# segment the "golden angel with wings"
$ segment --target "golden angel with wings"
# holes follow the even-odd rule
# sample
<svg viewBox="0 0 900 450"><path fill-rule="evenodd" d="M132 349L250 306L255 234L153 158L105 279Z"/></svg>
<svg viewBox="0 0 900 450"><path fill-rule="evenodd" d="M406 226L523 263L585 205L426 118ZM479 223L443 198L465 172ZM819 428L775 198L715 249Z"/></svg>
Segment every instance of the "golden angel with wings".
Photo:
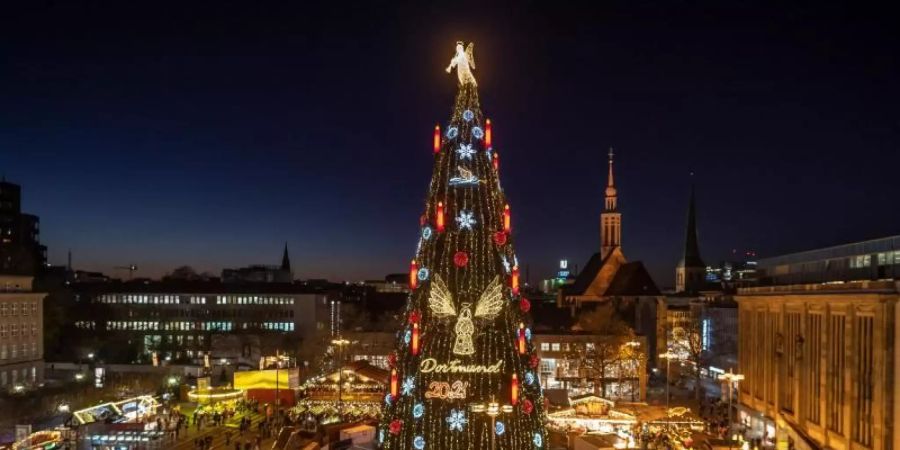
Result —
<svg viewBox="0 0 900 450"><path fill-rule="evenodd" d="M446 73L451 73L452 69L456 66L459 84L464 85L468 83L477 84L472 72L475 68L474 57L474 43L471 43L464 49L462 41L457 41L456 46L456 53L451 60L449 65L446 69Z"/></svg>
<svg viewBox="0 0 900 450"><path fill-rule="evenodd" d="M428 304L432 314L439 318L458 317L454 329L456 336L453 349L453 353L457 355L470 355L474 353L473 335L475 330L474 319L491 319L497 316L503 308L503 286L498 275L485 289L476 303L473 314L470 303L462 303L459 312L456 308L450 292L440 275L435 274L432 284Z"/></svg>

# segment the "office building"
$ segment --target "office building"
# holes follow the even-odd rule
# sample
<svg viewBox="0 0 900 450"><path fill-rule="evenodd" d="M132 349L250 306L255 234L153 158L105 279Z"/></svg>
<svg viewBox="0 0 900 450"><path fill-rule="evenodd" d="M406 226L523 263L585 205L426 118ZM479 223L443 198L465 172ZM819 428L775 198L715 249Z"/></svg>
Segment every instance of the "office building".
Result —
<svg viewBox="0 0 900 450"><path fill-rule="evenodd" d="M900 376L900 355L897 344L900 331L897 321L900 286L893 274L897 255L894 249L900 238L896 236L764 259L759 261L761 286L739 289L737 297L739 308L739 364L745 379L740 385L741 419L758 437L800 448L865 449L878 450L896 448L900 442Z"/></svg>
<svg viewBox="0 0 900 450"><path fill-rule="evenodd" d="M272 283L173 282L126 282L75 284L75 305L70 312L77 332L74 341L86 346L94 342L103 347L98 349L84 348L107 360L150 362L203 359L207 354L216 359L225 358L255 366L259 355L270 354L277 350L291 352L302 339L328 327L329 303L324 293L316 293L300 285ZM224 347L216 348L215 343L221 343ZM159 361L152 361L154 353ZM226 340L222 336L234 336Z"/></svg>
<svg viewBox="0 0 900 450"><path fill-rule="evenodd" d="M42 302L45 294L32 291L32 277L16 275L0 275L0 389L15 391L20 391L40 383L43 378L43 307Z"/></svg>
<svg viewBox="0 0 900 450"><path fill-rule="evenodd" d="M34 215L21 213L21 187L3 180L0 183L0 273L7 274L28 275L35 276L46 263L46 247L40 244L40 222L38 217Z"/></svg>

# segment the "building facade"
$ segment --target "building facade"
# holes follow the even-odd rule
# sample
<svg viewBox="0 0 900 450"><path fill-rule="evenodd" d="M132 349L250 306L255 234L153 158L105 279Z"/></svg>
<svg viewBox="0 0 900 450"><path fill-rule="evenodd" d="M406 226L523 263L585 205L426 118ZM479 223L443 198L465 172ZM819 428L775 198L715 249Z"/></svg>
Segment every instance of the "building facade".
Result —
<svg viewBox="0 0 900 450"><path fill-rule="evenodd" d="M883 247L897 238L888 238L873 246L874 241L767 259L765 263L768 285L740 289L736 297L739 305L739 366L745 379L739 386L742 419L757 435L776 440L788 440L800 448L869 449L877 450L897 448L900 411L900 369L897 346L899 336L897 303L900 299L900 287L896 279L883 279L878 267L873 267L880 254L894 256L893 250ZM860 271L835 270L838 261L856 261L859 256ZM816 280L808 283L782 284L777 281ZM865 255L870 257L870 267L864 265Z"/></svg>
<svg viewBox="0 0 900 450"><path fill-rule="evenodd" d="M609 400L626 401L645 401L647 388L647 351L646 338L642 336L626 337L580 333L556 333L552 334L536 333L533 338L533 344L540 359L539 370L539 379L543 389L563 389L571 396L586 394L596 395Z"/></svg>
<svg viewBox="0 0 900 450"><path fill-rule="evenodd" d="M131 283L105 283L76 286L74 326L83 334L93 335L100 343L115 342L126 343L142 362L150 362L154 355L160 360L192 360L209 356L216 359L224 358L253 365L258 364L258 355L277 350L288 351L303 339L318 331L327 330L329 304L324 294L311 293L296 285L271 283L251 283L232 284L212 282L135 282ZM106 358L115 359L112 351L106 353Z"/></svg>
<svg viewBox="0 0 900 450"><path fill-rule="evenodd" d="M2 180L0 184L0 274L35 275L46 263L46 247L40 244L40 222L39 217L21 212L21 186Z"/></svg>
<svg viewBox="0 0 900 450"><path fill-rule="evenodd" d="M32 292L32 277L12 275L0 275L0 389L9 390L20 390L40 383L43 379L43 299L45 294Z"/></svg>
<svg viewBox="0 0 900 450"><path fill-rule="evenodd" d="M601 306L611 305L615 315L630 326L636 334L647 337L648 353L652 355L656 353L659 344L665 342L665 336L659 334L657 315L657 308L665 300L641 261L627 261L622 248L622 215L618 210L617 195L613 175L613 153L610 149L608 165L608 180L605 192L604 206L600 221L601 239L599 252L594 253L574 280L559 287L557 294L557 307L568 309L573 317L585 311ZM655 363L655 359L651 359L651 364Z"/></svg>

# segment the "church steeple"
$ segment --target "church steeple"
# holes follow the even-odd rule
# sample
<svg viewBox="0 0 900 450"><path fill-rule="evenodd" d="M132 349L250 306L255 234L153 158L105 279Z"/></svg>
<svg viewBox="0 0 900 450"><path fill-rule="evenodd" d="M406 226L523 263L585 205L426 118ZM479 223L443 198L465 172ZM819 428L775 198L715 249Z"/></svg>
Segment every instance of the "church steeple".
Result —
<svg viewBox="0 0 900 450"><path fill-rule="evenodd" d="M287 242L286 242L284 247L282 261L281 266L281 270L283 270L289 272L291 271L291 266L288 251Z"/></svg>
<svg viewBox="0 0 900 450"><path fill-rule="evenodd" d="M611 146L608 155L608 180L605 192L605 204L603 212L601 215L601 255L604 259L615 248L621 246L621 215L617 209L617 191L614 183L613 160L614 154Z"/></svg>
<svg viewBox="0 0 900 450"><path fill-rule="evenodd" d="M695 191L694 185L692 183L688 209L685 239L683 255L676 268L676 291L681 292L695 292L701 288L704 282L706 267L700 255L697 233Z"/></svg>

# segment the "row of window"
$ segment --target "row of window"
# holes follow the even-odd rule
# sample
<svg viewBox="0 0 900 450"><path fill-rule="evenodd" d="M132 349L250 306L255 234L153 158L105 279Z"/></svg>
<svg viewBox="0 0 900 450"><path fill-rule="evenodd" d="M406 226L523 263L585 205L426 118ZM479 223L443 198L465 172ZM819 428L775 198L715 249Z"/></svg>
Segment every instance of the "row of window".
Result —
<svg viewBox="0 0 900 450"><path fill-rule="evenodd" d="M859 313L854 316L838 313L812 313L788 312L784 315L771 311L743 311L740 331L741 355L741 366L747 376L741 390L785 411L803 418L807 422L822 426L839 435L847 435L859 444L870 448L874 438L875 363L874 316ZM775 385L780 387L776 399ZM849 410L851 415L848 422L846 414ZM845 426L849 422L849 434Z"/></svg>
<svg viewBox="0 0 900 450"><path fill-rule="evenodd" d="M28 302L14 302L10 303L6 302L0 303L0 317L15 317L20 315L24 316L33 315L37 315L37 310L38 306L36 301L32 301Z"/></svg>
<svg viewBox="0 0 900 450"><path fill-rule="evenodd" d="M0 387L6 387L20 383L35 383L37 370L33 365L31 368L22 368L21 370L15 369L7 371L4 370L0 371Z"/></svg>
<svg viewBox="0 0 900 450"><path fill-rule="evenodd" d="M271 296L222 295L212 296L164 295L113 294L103 294L98 297L99 303L114 304L208 304L224 305L228 304L239 305L292 305L296 302L293 297Z"/></svg>
<svg viewBox="0 0 900 450"><path fill-rule="evenodd" d="M570 343L554 343L542 342L540 345L540 351L552 351L556 352L561 351L574 351L582 347L582 344ZM595 348L595 344L590 342L584 344L584 348L588 351L593 351Z"/></svg>
<svg viewBox="0 0 900 450"><path fill-rule="evenodd" d="M20 357L30 357L28 356L37 357L38 355L38 346L37 342L31 342L30 345L25 343L21 344L0 344L0 360L13 359Z"/></svg>
<svg viewBox="0 0 900 450"><path fill-rule="evenodd" d="M295 324L291 322L246 322L236 324L230 321L212 322L189 322L185 321L177 322L142 321L106 321L106 330L127 331L215 331L228 332L237 329L247 330L256 329L291 332L295 330ZM74 324L78 328L92 330L96 329L96 322L90 321L79 321Z"/></svg>
<svg viewBox="0 0 900 450"><path fill-rule="evenodd" d="M0 338L5 338L8 336L12 338L19 336L27 336L28 334L29 328L27 324L23 324L20 326L17 324L0 324ZM31 324L30 331L30 336L37 336L37 324Z"/></svg>

